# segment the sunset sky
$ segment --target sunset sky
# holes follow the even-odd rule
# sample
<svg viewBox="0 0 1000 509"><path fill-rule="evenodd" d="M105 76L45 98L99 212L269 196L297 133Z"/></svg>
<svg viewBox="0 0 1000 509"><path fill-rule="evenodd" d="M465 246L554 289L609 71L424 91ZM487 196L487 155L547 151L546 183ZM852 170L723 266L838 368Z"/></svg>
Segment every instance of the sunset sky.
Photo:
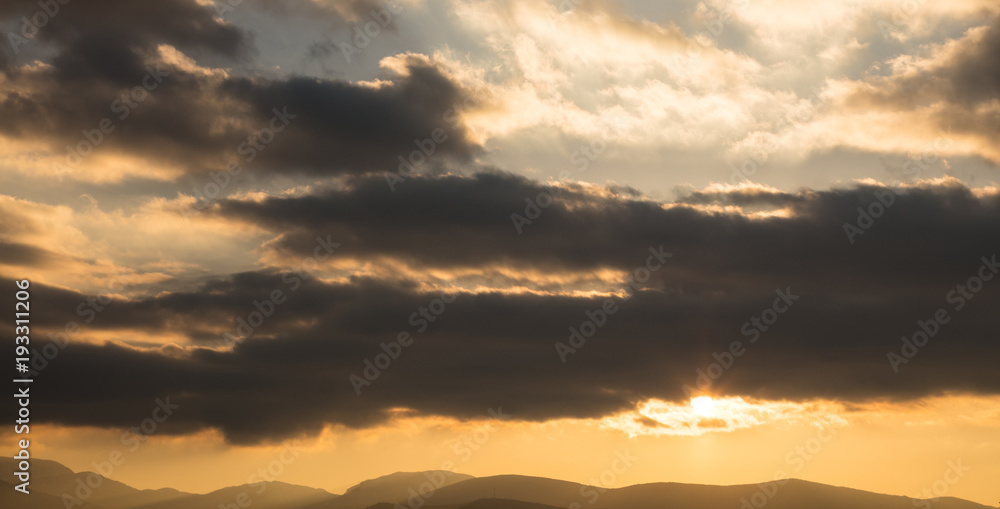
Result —
<svg viewBox="0 0 1000 509"><path fill-rule="evenodd" d="M107 476L132 486L205 492L245 482L295 442L295 458L275 480L340 492L357 482L389 473L446 468L477 476L514 473L614 487L657 481L715 484L757 483L783 476L910 497L955 496L994 506L1000 469L1000 264L1000 4L994 0L765 1L513 0L163 0L152 2L73 0L46 14L36 1L0 2L0 284L3 302L13 302L16 279L32 281L32 454L81 471L121 450L127 460ZM18 437L5 423L0 442L13 451Z"/></svg>

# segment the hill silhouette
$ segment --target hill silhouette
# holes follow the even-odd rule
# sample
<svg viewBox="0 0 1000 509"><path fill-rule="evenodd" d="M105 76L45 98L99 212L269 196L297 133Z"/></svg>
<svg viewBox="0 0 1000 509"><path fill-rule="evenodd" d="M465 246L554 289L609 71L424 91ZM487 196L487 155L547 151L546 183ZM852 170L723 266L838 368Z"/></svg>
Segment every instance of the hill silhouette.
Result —
<svg viewBox="0 0 1000 509"><path fill-rule="evenodd" d="M747 502L750 509L765 506L770 509L912 509L916 507L913 498L887 495L793 479L781 483L725 486L672 483L652 483L604 490L600 488L544 478L510 475L471 479L439 490L425 509L433 509L438 506L461 506L492 495L494 489L498 498L527 501L564 508L595 509L681 509L738 509ZM982 509L990 507L961 499L946 497L935 500L934 509Z"/></svg>
<svg viewBox="0 0 1000 509"><path fill-rule="evenodd" d="M312 507L318 509L322 508L337 509L363 509L382 502L392 502L403 501L428 489L438 489L473 478L472 476L446 471L430 471L426 472L398 472L362 482L350 488L340 497L335 500L323 502Z"/></svg>
<svg viewBox="0 0 1000 509"><path fill-rule="evenodd" d="M721 486L672 483L654 483L607 489L554 479L516 475L504 475L478 478L444 471L400 472L358 483L340 496L319 489L278 482L259 483L225 488L205 494L191 494L172 489L140 490L90 472L75 472L56 462L35 459L32 464L31 496L16 492L10 482L0 481L0 507L24 509L66 509L66 497L74 497L73 507L84 509L351 509L708 509L758 509L766 505L767 509L913 509L916 501L908 497L887 495L793 479L776 484ZM984 505L952 497L942 497L932 502L933 509L990 509ZM0 467L9 472L15 467L12 459L0 459ZM85 497L81 496L88 481L96 487Z"/></svg>
<svg viewBox="0 0 1000 509"><path fill-rule="evenodd" d="M80 507L80 503L92 504L105 509L122 509L180 498L190 495L170 488L155 490L139 490L89 471L75 472L57 462L39 459L33 459L31 463L31 478L30 489L32 494L27 496L10 490L14 495L19 495L26 500L15 499L19 504L38 494L40 498L48 498L41 495L54 496L59 506L65 509L67 500L74 507ZM11 472L15 470L15 460L11 458L1 458L0 465L4 472ZM0 500L9 500L5 497L0 496ZM4 507L21 507L21 505Z"/></svg>
<svg viewBox="0 0 1000 509"><path fill-rule="evenodd" d="M304 508L321 501L335 500L337 496L324 490L274 481L225 488L201 495L191 494L182 497L150 504L142 504L126 506L130 509L179 509L212 508L241 509L245 507L252 507L256 509Z"/></svg>
<svg viewBox="0 0 1000 509"><path fill-rule="evenodd" d="M469 503L457 505L438 505L426 506L438 509L566 509L538 503L507 499L495 498L484 498ZM379 503L366 509L396 509L396 504L386 503Z"/></svg>

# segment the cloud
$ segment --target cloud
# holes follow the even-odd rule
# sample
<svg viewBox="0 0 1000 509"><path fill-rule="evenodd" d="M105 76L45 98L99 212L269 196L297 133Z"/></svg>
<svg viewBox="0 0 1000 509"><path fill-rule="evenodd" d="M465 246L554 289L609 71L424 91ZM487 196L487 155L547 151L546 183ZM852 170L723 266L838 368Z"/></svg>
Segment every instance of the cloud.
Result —
<svg viewBox="0 0 1000 509"><path fill-rule="evenodd" d="M148 6L116 2L112 0L87 1L86 8L70 4L56 6L58 11L32 33L32 38L62 47L73 47L94 52L78 55L92 59L87 64L110 69L116 55L101 55L96 50L105 49L121 55L119 48L149 49L163 43L194 50L203 50L234 58L249 50L251 43L249 35L238 27L218 21L213 8L192 0L167 0ZM11 34L21 35L21 16L30 18L41 9L34 3L22 3L12 2L0 6L0 18L17 27Z"/></svg>
<svg viewBox="0 0 1000 509"><path fill-rule="evenodd" d="M37 266L51 265L57 258L45 250L34 246L18 243L4 243L2 251L0 251L0 265Z"/></svg>
<svg viewBox="0 0 1000 509"><path fill-rule="evenodd" d="M75 209L49 200L0 198L0 248L1 286L16 276L32 278L34 348L58 353L39 379L39 422L74 426L127 427L146 415L151 399L170 396L183 407L162 429L169 434L217 428L233 443L254 443L317 433L328 426L371 427L404 415L471 418L500 405L521 419L602 418L658 401L635 419L663 423L701 373L740 340L747 350L709 389L720 395L768 400L857 402L914 399L953 391L996 395L996 283L966 296L958 291L1000 252L996 187L972 189L952 179L919 180L891 189L874 180L837 188L792 191L754 184L681 189L675 200L657 201L626 185L599 186L565 179L550 185L483 167L482 153L542 133L514 151L532 161L534 150L566 160L567 144L600 137L626 162L652 158L664 147L732 154L780 142L807 152L843 146L886 152L926 147L944 131L953 143L933 148L936 155L979 155L996 160L998 22L879 61L870 72L835 80L814 72L847 69L872 46L871 34L835 40L824 30L865 16L856 2L811 11L754 4L739 14L727 35L712 42L680 25L632 18L608 2L590 2L565 12L532 2L453 2L440 30L468 44L446 45L437 33L425 54L402 52L382 59L379 74L354 82L255 69L255 32L220 19L206 2L168 0L147 8L104 1L66 5L21 53L0 53L0 147L13 174L68 178L124 197ZM247 19L272 15L330 16L339 30L368 16L369 0L248 6ZM214 180L233 161L253 184L184 220L177 211L195 199L177 191ZM897 374L886 357L940 308L955 313ZM788 34L808 42L821 57L810 71L790 73ZM391 190L382 174L415 154L430 161L425 177L408 175ZM350 380L387 349L397 352L390 365L358 396ZM802 297L776 323L750 330L748 325L788 292ZM589 319L602 325L563 362L556 347ZM676 429L739 428L744 424L684 413L673 422ZM318 238L341 246L305 272L297 268L316 252ZM657 253L673 255L646 280L624 288ZM434 321L419 316L444 290L457 293ZM4 4L0 16L8 29L34 6ZM932 9L900 25L925 31ZM798 91L813 83L826 83L814 99L803 99ZM68 154L89 143L94 153L73 164ZM389 346L402 330L415 335L412 346ZM251 333L239 332L253 314L268 315ZM693 22L711 22L716 10L699 7ZM951 13L965 24L979 2ZM414 9L413 26L440 10ZM72 187L53 178L47 185L68 196ZM622 169L621 182L636 182L633 166ZM115 129L94 135L104 117ZM100 293L108 278L127 280ZM440 128L448 140L427 145ZM470 176L454 175L455 168L478 170ZM288 303L268 303L278 290Z"/></svg>
<svg viewBox="0 0 1000 509"><path fill-rule="evenodd" d="M901 55L876 64L867 76L856 80L830 80L827 92L829 112L808 126L804 138L816 138L804 144L828 146L845 145L881 152L914 152L939 156L962 155L983 157L993 162L1000 161L1000 153L996 148L996 133L1000 127L1000 110L995 99L1000 92L1000 70L995 57L1000 48L1000 17L994 17L988 24L971 28L959 37L926 46L920 51Z"/></svg>
<svg viewBox="0 0 1000 509"><path fill-rule="evenodd" d="M126 177L178 179L186 175L202 178L238 164L257 176L296 175L326 176L380 170L400 164L397 158L420 148L416 142L432 138L436 129L445 129L448 140L434 147L436 162L467 161L480 148L467 137L461 116L475 101L442 68L421 55L399 55L378 81L358 83L291 76L241 75L222 65L242 57L251 40L243 31L215 18L212 8L178 0L159 4L156 9L112 9L102 2L84 15L57 14L37 37L52 44L56 55L8 68L7 77L0 85L0 135L32 157L11 154L25 163L16 167L21 172L93 181L121 180ZM116 29L100 29L105 9ZM66 82L75 84L72 95L65 92Z"/></svg>
<svg viewBox="0 0 1000 509"><path fill-rule="evenodd" d="M571 187L520 237L506 217L524 198L545 189L537 183L501 174L414 179L393 195L377 179L356 181L342 190L312 196L220 205L219 214L279 230L294 228L284 247L305 254L294 238L333 232L342 245L333 256L395 256L423 264L555 266L585 273L606 265L628 272L645 262L649 246L662 246L675 255L627 300L612 296L618 308L564 364L555 347L604 305L607 294L574 295L463 289L424 330L416 313L441 294L397 274L335 280L267 270L214 278L194 288L126 300L120 297L83 329L114 338L103 344L72 340L44 372L46 396L37 403L42 423L125 427L144 414L151 399L170 395L184 407L163 428L168 434L219 428L232 443L253 443L318 432L329 424L364 428L391 419L393 409L407 408L411 414L472 418L497 405L525 420L603 417L630 410L646 400L681 401L689 397L683 389L736 340L747 350L710 388L716 394L771 400L904 400L951 392L998 394L1000 385L994 365L997 289L989 280L957 310L954 290L976 276L984 257L993 261L1000 250L996 219L1000 201L996 193L976 193L952 180L895 189L891 206L851 245L843 228L889 190L875 185L793 194L733 187L719 202L786 207L791 214L755 220L739 210L705 211L714 189L666 204ZM87 295L37 286L32 327L44 332L61 329ZM886 358L942 307L951 318L897 375ZM403 330L415 338L359 396L350 381ZM238 320L261 308L275 289L288 298L247 338L227 350L219 331L236 333ZM778 289L801 297L752 343L745 324L772 306ZM188 342L161 346L130 338L132 330L167 330Z"/></svg>
<svg viewBox="0 0 1000 509"><path fill-rule="evenodd" d="M153 199L127 212L82 195L77 199L78 208L68 203L54 206L0 195L0 269L0 273L29 279L35 282L86 292L105 292L109 282L125 277L129 280L127 287L118 291L126 293L153 291L146 286L176 277L185 280L204 276L206 272L221 271L229 272L233 266L251 265L255 258L250 252L266 235L244 225L206 218L196 222L187 220L177 212L176 204L160 199Z"/></svg>
<svg viewBox="0 0 1000 509"><path fill-rule="evenodd" d="M501 173L482 173L469 177L454 176L408 179L392 193L381 177L354 179L345 187L303 196L220 202L218 214L269 229L278 235L271 245L307 257L315 247L315 237L329 235L345 245L333 258L394 258L416 268L490 267L500 265L524 269L586 271L608 268L629 272L643 261L648 247L661 245L683 258L655 278L697 278L700 285L727 286L727 281L770 280L775 286L796 280L827 280L833 290L878 282L892 285L909 279L915 273L943 276L941 284L960 274L945 268L984 255L980 241L965 234L968 230L990 232L997 230L989 211L996 209L996 195L977 196L955 181L904 188L897 192L868 184L852 189L787 193L763 188L731 187L727 193L715 188L682 196L674 203L659 203L591 186L567 185L548 187L524 178ZM858 207L870 207L877 191L894 197L895 202L869 233L857 235L853 246L844 230L844 223L857 223ZM528 204L555 193L560 194L529 223L520 224L521 235L511 216L529 217ZM923 233L936 235L942 242L918 248ZM753 212L780 210L788 217L756 218ZM707 204L730 207L728 213L705 213ZM874 239L881 233L894 240L886 245ZM813 270L817 263L824 267L822 275Z"/></svg>

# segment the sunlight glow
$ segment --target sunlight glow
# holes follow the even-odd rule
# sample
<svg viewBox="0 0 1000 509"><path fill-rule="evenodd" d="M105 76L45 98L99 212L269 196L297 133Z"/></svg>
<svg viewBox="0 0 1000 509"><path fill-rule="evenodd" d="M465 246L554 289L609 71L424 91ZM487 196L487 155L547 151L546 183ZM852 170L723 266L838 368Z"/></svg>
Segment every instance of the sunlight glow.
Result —
<svg viewBox="0 0 1000 509"><path fill-rule="evenodd" d="M721 397L699 396L691 399L689 403L678 403L654 399L648 400L638 405L635 410L606 418L601 422L604 427L622 431L633 437L641 435L663 435L696 436L712 432L729 432L774 423L831 423L844 426L848 422L842 418L843 407L835 403L823 401L800 402L755 400L738 397Z"/></svg>
<svg viewBox="0 0 1000 509"><path fill-rule="evenodd" d="M712 416L715 411L715 407L713 399L709 396L700 396L691 399L691 405L694 409L696 414L702 416Z"/></svg>

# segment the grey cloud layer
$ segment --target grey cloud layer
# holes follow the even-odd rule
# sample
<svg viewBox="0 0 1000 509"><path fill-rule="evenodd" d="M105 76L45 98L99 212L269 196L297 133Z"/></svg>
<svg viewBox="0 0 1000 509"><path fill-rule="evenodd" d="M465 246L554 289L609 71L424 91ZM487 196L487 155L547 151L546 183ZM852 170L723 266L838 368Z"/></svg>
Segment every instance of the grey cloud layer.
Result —
<svg viewBox="0 0 1000 509"><path fill-rule="evenodd" d="M735 340L747 340L742 324L770 306L779 287L802 297L714 386L719 393L772 398L907 399L950 391L1000 393L1000 380L995 369L997 285L989 282L898 375L893 373L885 356L939 308L953 309L945 294L977 273L981 257L999 254L998 197L977 198L958 184L905 190L874 226L851 246L842 229L881 189L867 187L790 195L761 193L691 194L680 201L724 203L728 201L781 203L794 209L793 217L751 221L737 214L723 214L567 190L566 202L557 201L520 237L506 217L527 196L545 189L530 181L497 173L468 178L446 177L408 181L412 196L389 193L380 180L356 182L349 190L310 197L250 203L226 202L219 212L293 231L286 248L296 250L295 238L336 233L346 256L401 255L439 267L501 263L551 267L560 260L570 270L588 271L601 265L629 270L644 263L648 247L661 245L676 255L564 365L553 347L602 305L600 298L486 292L461 295L358 397L348 379L401 331L416 331L408 317L438 295L419 291L413 283L357 278L341 285L304 281L253 336L226 353L195 346L188 355L173 347L144 352L114 345L70 344L40 376L39 414L48 422L116 427L133 424L154 396L174 395L185 407L164 429L178 434L208 427L221 429L232 442L249 443L318 431L327 422L366 427L389 419L388 408L408 407L418 413L472 418L497 405L524 419L596 417L627 408L649 397L683 400L682 387ZM279 273L253 272L210 281L189 292L113 303L85 329L114 331L126 343L132 328L185 334L196 344L220 344L219 325L229 331L274 289L292 289ZM37 325L61 327L85 296L39 287Z"/></svg>
<svg viewBox="0 0 1000 509"><path fill-rule="evenodd" d="M216 22L214 9L191 0L166 0L153 3L121 2L110 0L90 0L85 3L57 5L58 11L33 33L31 39L54 43L57 47L67 47L100 35L122 46L153 48L159 44L165 43L191 50L206 50L233 58L250 49L249 35L241 29L232 25ZM23 37L21 17L27 17L30 21L40 9L38 2L4 2L0 7L0 19L5 19L14 29L13 34ZM89 63L99 67L107 67L111 62L94 60ZM4 49L12 48L14 44L4 35Z"/></svg>
<svg viewBox="0 0 1000 509"><path fill-rule="evenodd" d="M527 179L506 174L481 173L471 177L412 178L390 193L382 178L355 179L348 188L309 196L251 201L223 201L217 213L265 226L282 234L277 245L307 257L312 252L317 234L331 235L345 245L334 256L352 257L391 256L421 267L483 267L507 263L520 268L588 270L604 267L629 270L641 262L647 246L663 244L682 258L656 276L671 281L692 280L699 287L722 288L735 281L779 285L803 281L825 282L829 291L852 291L859 286L885 285L887 289L916 279L946 284L961 274L955 268L996 250L995 235L998 231L996 196L980 199L960 185L916 188L902 192L869 233L857 236L854 246L848 240L842 224L857 222L857 207L870 207L878 187L803 192L798 194L757 191L712 194L694 193L681 197L681 203L733 205L762 209L789 208L789 219L753 220L739 214L707 214L690 207L663 208L662 204L621 195L594 194L571 185L518 234L510 215L525 215L526 199L536 201L539 194L556 192Z"/></svg>
<svg viewBox="0 0 1000 509"><path fill-rule="evenodd" d="M414 273L434 269L487 273L498 268L522 274L591 275L602 269L631 273L658 246L674 255L565 365L554 348L602 304L603 298L574 296L572 284L545 282L545 292L464 292L358 397L349 381L401 331L416 331L410 317L436 297L402 272L330 283L265 270L212 277L179 292L157 291L182 285L175 281L149 288L148 297L99 304L100 298L39 284L32 288L34 347L44 351L47 337L72 320L83 328L38 376L35 422L125 428L147 417L152 399L169 396L183 407L160 429L169 434L217 428L233 443L252 443L317 432L329 423L365 428L390 419L389 409L405 407L419 414L474 418L497 406L523 420L604 416L652 397L680 400L688 396L680 389L735 340L747 340L743 324L772 305L777 288L802 296L714 386L719 393L769 398L906 399L953 391L1000 394L996 314L1000 282L988 282L898 375L885 357L939 308L951 308L947 295L1000 253L1000 196L978 196L959 184L924 185L892 192L873 186L787 193L759 189L688 193L668 205L644 199L631 189L567 184L536 218L526 205L556 191L535 181L498 172L470 176L408 177L391 192L379 172L392 169L436 128L448 128L449 141L434 147L448 162L471 163L480 149L459 122L450 126L445 113L472 96L430 60L410 54L400 75L378 85L290 76L280 78L220 71L222 66L254 56L254 37L192 0L168 0L152 5L103 1L66 5L26 51L46 58L46 66L32 66L8 52L0 56L0 134L17 140L46 142L59 151L96 125L122 91L140 84L151 66L170 73L101 148L182 166L189 176L220 170L239 155L237 145L267 125L276 109L295 115L288 127L249 166L256 175L303 174L317 177L307 195L259 200L222 200L192 219L248 223L274 236L264 248L295 258L313 255L317 236L342 244L332 259L403 261ZM997 23L981 37L961 40L962 55L929 73L870 80L880 92L850 96L863 106L908 111L941 101L943 122L995 137L995 113L979 113L997 93ZM253 335L227 352L212 349L277 288L289 296ZM5 266L52 267L66 261L51 249L11 240L3 243L0 260ZM879 199L891 195L892 205L851 243L843 228ZM209 72L169 63L159 44L175 45ZM0 218L2 232L27 235L39 227L26 217ZM0 4L0 18L14 23L35 4ZM787 217L754 218L725 209L729 205L752 211L785 210ZM351 17L361 17L366 1L340 3ZM182 337L183 346L152 344L163 337ZM83 339L95 334L117 340L98 346ZM531 219L518 234L512 213ZM504 288L486 275L484 287Z"/></svg>
<svg viewBox="0 0 1000 509"><path fill-rule="evenodd" d="M894 72L886 76L877 75L867 78L864 86L848 96L846 106L851 108L901 112L909 112L929 107L928 120L939 129L947 132L960 133L989 146L995 145L1000 127L1000 115L995 106L1000 90L1000 61L996 58L1000 50L1000 16L984 24L980 30L970 31L941 50L944 54L917 71L903 66L906 72Z"/></svg>
<svg viewBox="0 0 1000 509"><path fill-rule="evenodd" d="M413 140L430 138L435 128L447 129L449 141L437 147L436 156L466 160L477 150L456 116L456 105L466 104L467 95L437 68L423 60L410 57L405 76L388 76L394 81L377 88L338 81L303 77L265 78L216 73L209 75L176 67L160 57L158 44L172 44L203 61L240 58L252 52L252 39L240 29L216 20L213 8L182 0L173 0L149 9L135 5L120 9L102 1L83 14L67 11L40 31L37 39L51 44L57 52L48 67L6 65L7 80L0 88L0 134L20 139L47 140L59 155L84 139L80 131L96 129L101 118L110 118L118 125L97 150L134 154L156 163L169 163L195 175L224 169L228 161L252 162L251 170L264 174L290 173L326 175L386 169L400 164L397 157L417 149ZM276 108L295 117L276 141L251 153L247 139L268 126ZM146 98L124 113L120 94L141 84L151 68L168 74ZM22 12L8 8L0 13L14 19Z"/></svg>

